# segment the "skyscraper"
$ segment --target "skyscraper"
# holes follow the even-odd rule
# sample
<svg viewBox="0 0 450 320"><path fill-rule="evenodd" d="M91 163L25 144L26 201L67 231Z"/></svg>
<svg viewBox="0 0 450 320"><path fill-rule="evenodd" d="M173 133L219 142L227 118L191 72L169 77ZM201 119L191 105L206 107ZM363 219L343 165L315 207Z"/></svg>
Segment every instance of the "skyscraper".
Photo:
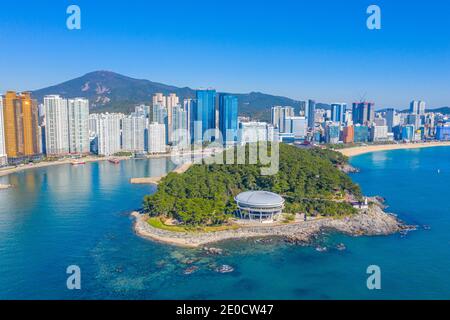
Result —
<svg viewBox="0 0 450 320"><path fill-rule="evenodd" d="M425 115L426 105L425 101L419 100L413 100L410 104L410 113L416 115Z"/></svg>
<svg viewBox="0 0 450 320"><path fill-rule="evenodd" d="M172 110L172 125L171 129L172 137L172 141L171 141L174 146L187 146L189 142L188 137L189 139L188 128L188 120L187 111L180 105L175 105Z"/></svg>
<svg viewBox="0 0 450 320"><path fill-rule="evenodd" d="M162 94L164 93L155 93L152 99L152 104L153 106L158 104L159 105L163 105L161 106L167 107L167 98Z"/></svg>
<svg viewBox="0 0 450 320"><path fill-rule="evenodd" d="M347 104L343 103L334 103L332 104L331 105L331 121L335 122L344 123L344 119L347 106Z"/></svg>
<svg viewBox="0 0 450 320"><path fill-rule="evenodd" d="M148 152L151 153L165 153L166 151L166 132L165 125L163 124L158 123L154 122L149 125L148 130Z"/></svg>
<svg viewBox="0 0 450 320"><path fill-rule="evenodd" d="M196 94L197 98L196 108L194 108L193 117L192 121L194 126L193 131L194 136L192 137L195 143L200 143L206 141L210 141L214 140L214 136L216 127L216 110L215 105L216 91L211 89L205 90L198 90Z"/></svg>
<svg viewBox="0 0 450 320"><path fill-rule="evenodd" d="M236 96L228 95L221 95L219 105L219 128L224 144L232 144L237 141L238 119L238 99Z"/></svg>
<svg viewBox="0 0 450 320"><path fill-rule="evenodd" d="M167 122L167 109L164 105L160 104L156 104L152 106L150 115L149 120L151 123L156 122L162 124L168 123Z"/></svg>
<svg viewBox="0 0 450 320"><path fill-rule="evenodd" d="M388 132L393 132L393 128L395 125L395 110L392 108L388 108L390 109L387 109L385 114L386 120L386 124L388 128Z"/></svg>
<svg viewBox="0 0 450 320"><path fill-rule="evenodd" d="M176 94L172 93L170 95L166 97L167 115L167 128L169 129L167 133L168 133L168 137L167 137L169 142L172 142L172 132L171 127L172 129L173 113L173 108L179 104L179 99Z"/></svg>
<svg viewBox="0 0 450 320"><path fill-rule="evenodd" d="M0 166L3 166L7 164L7 157L5 143L4 126L3 107L3 99L1 95L0 97Z"/></svg>
<svg viewBox="0 0 450 320"><path fill-rule="evenodd" d="M353 122L356 124L366 125L370 125L373 121L375 116L375 104L370 102L357 102L353 104L352 108Z"/></svg>
<svg viewBox="0 0 450 320"><path fill-rule="evenodd" d="M292 117L295 115L294 108L289 106L276 106L272 107L272 113L271 115L272 125L279 130L280 133L284 133L289 131L289 127L288 129L290 119L289 121L286 119Z"/></svg>
<svg viewBox="0 0 450 320"><path fill-rule="evenodd" d="M132 114L132 115L122 118L122 150L132 152L143 153L145 150L145 142L144 140L145 136L146 123L147 119L143 116L140 116Z"/></svg>
<svg viewBox="0 0 450 320"><path fill-rule="evenodd" d="M47 155L58 156L68 155L69 151L69 140L68 117L68 103L66 99L64 99L58 95L50 95L44 97L44 105L46 117L45 127L46 151Z"/></svg>
<svg viewBox="0 0 450 320"><path fill-rule="evenodd" d="M196 105L197 103L195 99L184 99L183 103L183 107L186 112L187 122L187 130L189 135L188 137L188 141L191 142L193 138L193 128L194 110L196 110Z"/></svg>
<svg viewBox="0 0 450 320"><path fill-rule="evenodd" d="M306 116L308 123L308 127L310 128L314 128L315 126L315 116L316 102L313 100L308 100L308 104L307 109Z"/></svg>
<svg viewBox="0 0 450 320"><path fill-rule="evenodd" d="M68 99L68 113L69 145L69 149L70 153L75 154L84 154L89 153L90 149L89 134L89 100L82 98L78 98L74 99Z"/></svg>
<svg viewBox="0 0 450 320"><path fill-rule="evenodd" d="M3 110L4 132L6 152L10 161L15 162L21 161L24 158L28 158L34 156L39 155L40 151L40 136L38 122L38 107L36 101L31 99L31 94L27 92L17 94L13 91L8 91L3 98Z"/></svg>
<svg viewBox="0 0 450 320"><path fill-rule="evenodd" d="M99 120L98 145L98 154L101 155L108 156L113 155L121 151L121 135L120 124L125 115L121 114L107 114L109 113L100 115Z"/></svg>

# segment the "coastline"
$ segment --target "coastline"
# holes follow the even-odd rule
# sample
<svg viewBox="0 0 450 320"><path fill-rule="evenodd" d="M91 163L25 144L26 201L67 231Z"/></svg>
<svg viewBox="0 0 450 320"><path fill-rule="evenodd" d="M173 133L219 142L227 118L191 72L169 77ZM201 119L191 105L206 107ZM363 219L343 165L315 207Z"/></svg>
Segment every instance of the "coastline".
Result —
<svg viewBox="0 0 450 320"><path fill-rule="evenodd" d="M394 234L411 228L404 224L394 216L383 211L379 205L375 204L368 209L364 210L353 216L349 216L342 218L323 218L315 220L297 222L286 224L251 226L242 226L238 229L208 232L177 232L160 229L151 226L147 221L148 217L137 212L130 213L134 220L133 229L137 235L143 238L175 246L190 248L197 248L206 245L232 239L264 238L269 237L283 237L287 242L299 244L308 244L317 235L326 230L331 230L353 236L377 236Z"/></svg>
<svg viewBox="0 0 450 320"><path fill-rule="evenodd" d="M443 147L450 146L450 142L425 142L421 143L411 143L397 144L375 145L371 145L355 147L352 147L344 149L340 149L334 150L348 157L351 157L374 152L395 150L406 149L414 149L436 147Z"/></svg>
<svg viewBox="0 0 450 320"><path fill-rule="evenodd" d="M60 165L64 165L71 164L76 161L83 161L87 163L106 161L113 159L116 159L121 161L125 160L134 159L130 157L104 157L88 156L83 158L75 159L65 159L58 161L43 161L35 164L29 165L31 164L21 166L11 167L7 167L3 169L0 169L0 177L9 175L10 174L24 171L33 169L42 168Z"/></svg>

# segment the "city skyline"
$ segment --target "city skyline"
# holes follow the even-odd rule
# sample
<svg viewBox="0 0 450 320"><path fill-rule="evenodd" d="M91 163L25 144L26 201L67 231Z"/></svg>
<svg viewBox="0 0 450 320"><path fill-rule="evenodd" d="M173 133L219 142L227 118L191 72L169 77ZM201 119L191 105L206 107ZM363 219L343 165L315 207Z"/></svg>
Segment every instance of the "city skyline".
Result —
<svg viewBox="0 0 450 320"><path fill-rule="evenodd" d="M14 90L19 91L34 90L56 84L97 69L112 70L135 77L176 85L182 87L188 85L195 88L211 86L235 93L256 91L289 97L296 100L314 99L318 102L331 103L338 101L353 102L364 96L370 101L375 101L377 109L386 107L407 108L410 100L426 100L430 107L449 106L450 95L445 88L450 81L449 60L450 46L443 40L450 34L445 25L449 4L440 2L426 7L405 1L378 1L382 14L382 30L371 31L366 28L366 9L371 3L364 1L347 1L345 8L336 2L322 0L315 3L293 3L289 2L261 4L251 1L241 5L229 15L225 14L234 3L206 3L201 1L194 7L179 2L170 6L159 3L144 3L110 4L100 1L93 3L78 1L82 14L82 30L69 31L65 26L67 3L56 4L48 2L38 4L22 0L23 9L12 16L7 15L18 3L6 3L0 15L0 30L3 43L9 43L0 54L0 65L5 75L0 81L0 91ZM166 22L167 11L175 21L189 14L192 18L182 26ZM213 18L202 15L207 11L216 12ZM57 43L59 50L52 49Z"/></svg>

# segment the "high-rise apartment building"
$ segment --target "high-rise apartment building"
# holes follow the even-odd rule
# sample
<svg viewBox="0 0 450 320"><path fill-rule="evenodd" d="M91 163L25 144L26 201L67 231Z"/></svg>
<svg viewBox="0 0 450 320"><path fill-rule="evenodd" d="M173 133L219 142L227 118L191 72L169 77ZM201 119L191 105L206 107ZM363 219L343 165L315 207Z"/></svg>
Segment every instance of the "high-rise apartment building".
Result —
<svg viewBox="0 0 450 320"><path fill-rule="evenodd" d="M421 100L413 100L410 104L410 113L415 115L419 115L421 116L425 115L426 107L426 102Z"/></svg>
<svg viewBox="0 0 450 320"><path fill-rule="evenodd" d="M22 160L20 159L36 156L40 154L40 136L38 122L38 109L37 102L31 98L31 94L28 92L17 94L13 91L8 91L3 98L3 112L4 134L6 153L10 161L15 162Z"/></svg>
<svg viewBox="0 0 450 320"><path fill-rule="evenodd" d="M216 106L215 108L216 100L216 91L212 89L205 90L198 90L196 94L197 98L197 102L195 107L193 111L193 116L191 119L193 127L193 137L190 138L196 143L201 143L205 141L210 141L214 140L215 131L216 127Z"/></svg>
<svg viewBox="0 0 450 320"><path fill-rule="evenodd" d="M5 142L4 127L3 107L3 99L1 95L0 97L0 166L3 166L7 164L7 158Z"/></svg>
<svg viewBox="0 0 450 320"><path fill-rule="evenodd" d="M172 122L170 131L172 135L172 142L171 140L173 146L186 146L189 144L188 121L188 114L186 110L180 105L175 105L172 110Z"/></svg>
<svg viewBox="0 0 450 320"><path fill-rule="evenodd" d="M179 98L176 94L172 93L166 97L167 115L167 128L170 130L167 130L168 137L167 137L169 142L172 142L173 138L172 137L172 130L169 129L172 128L173 114L173 108L178 105L179 105Z"/></svg>
<svg viewBox="0 0 450 320"><path fill-rule="evenodd" d="M145 131L147 124L147 119L142 116L131 115L122 119L122 150L132 152L143 153L145 150Z"/></svg>
<svg viewBox="0 0 450 320"><path fill-rule="evenodd" d="M121 121L124 117L124 115L119 113L113 114L109 114L108 113L100 115L99 120L98 145L98 154L101 155L108 156L113 155L121 151Z"/></svg>
<svg viewBox="0 0 450 320"><path fill-rule="evenodd" d="M237 141L238 119L238 99L236 96L228 95L221 95L219 103L219 128L224 144L232 144Z"/></svg>
<svg viewBox="0 0 450 320"><path fill-rule="evenodd" d="M314 128L315 126L316 107L316 102L313 100L308 100L308 104L307 109L306 116L308 123L308 127L310 128Z"/></svg>
<svg viewBox="0 0 450 320"><path fill-rule="evenodd" d="M250 143L255 143L263 141L273 141L274 135L273 130L273 126L265 122L239 122L238 140L239 144L244 145Z"/></svg>
<svg viewBox="0 0 450 320"><path fill-rule="evenodd" d="M156 123L158 122L154 122L148 125L148 152L151 153L165 153L166 151L166 129L164 124Z"/></svg>
<svg viewBox="0 0 450 320"><path fill-rule="evenodd" d="M44 96L44 105L46 118L45 121L45 136L46 154L53 156L61 156L69 154L69 144L68 111L68 104L67 100L57 95Z"/></svg>
<svg viewBox="0 0 450 320"><path fill-rule="evenodd" d="M184 99L183 104L183 108L186 112L187 122L187 130L189 135L188 140L190 142L192 141L193 133L193 127L194 111L197 107L196 108L197 101L194 99Z"/></svg>
<svg viewBox="0 0 450 320"><path fill-rule="evenodd" d="M345 103L335 103L331 104L331 121L335 122L344 123L345 119L345 115L347 107L347 104Z"/></svg>
<svg viewBox="0 0 450 320"><path fill-rule="evenodd" d="M370 125L374 120L375 116L375 104L370 102L357 102L353 104L352 108L352 112L353 122L356 124L366 125Z"/></svg>
<svg viewBox="0 0 450 320"><path fill-rule="evenodd" d="M163 93L155 93L152 100L152 104L153 106L157 105L161 105L165 107L167 107L167 99L164 95Z"/></svg>
<svg viewBox="0 0 450 320"><path fill-rule="evenodd" d="M343 128L343 130L342 139L344 143L353 143L354 141L354 127L352 126L347 126Z"/></svg>
<svg viewBox="0 0 450 320"><path fill-rule="evenodd" d="M78 98L74 99L68 99L68 118L69 140L69 152L73 154L84 154L89 153L90 149L89 132L89 100L82 98Z"/></svg>
<svg viewBox="0 0 450 320"><path fill-rule="evenodd" d="M291 121L286 119L295 116L294 108L289 106L273 106L271 112L271 122L274 127L281 133L287 133L289 130L288 125L289 127L289 121Z"/></svg>

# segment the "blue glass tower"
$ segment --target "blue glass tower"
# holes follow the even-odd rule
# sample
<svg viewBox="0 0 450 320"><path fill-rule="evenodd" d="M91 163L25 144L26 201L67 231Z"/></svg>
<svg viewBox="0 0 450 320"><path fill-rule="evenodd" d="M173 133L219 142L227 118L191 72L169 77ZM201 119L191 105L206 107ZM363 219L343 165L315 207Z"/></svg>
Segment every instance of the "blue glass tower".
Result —
<svg viewBox="0 0 450 320"><path fill-rule="evenodd" d="M223 144L229 144L233 143L237 140L238 118L238 100L236 96L228 95L221 95L219 102L219 129L223 139Z"/></svg>
<svg viewBox="0 0 450 320"><path fill-rule="evenodd" d="M203 140L209 141L213 140L214 133L211 131L208 132L208 136L204 139L205 134L208 130L216 130L216 118L215 114L216 112L215 103L216 91L208 89L209 90L198 90L196 94L197 98L197 102L193 109L191 121L193 124L191 131L194 133L192 138L195 143L200 143L205 141Z"/></svg>

